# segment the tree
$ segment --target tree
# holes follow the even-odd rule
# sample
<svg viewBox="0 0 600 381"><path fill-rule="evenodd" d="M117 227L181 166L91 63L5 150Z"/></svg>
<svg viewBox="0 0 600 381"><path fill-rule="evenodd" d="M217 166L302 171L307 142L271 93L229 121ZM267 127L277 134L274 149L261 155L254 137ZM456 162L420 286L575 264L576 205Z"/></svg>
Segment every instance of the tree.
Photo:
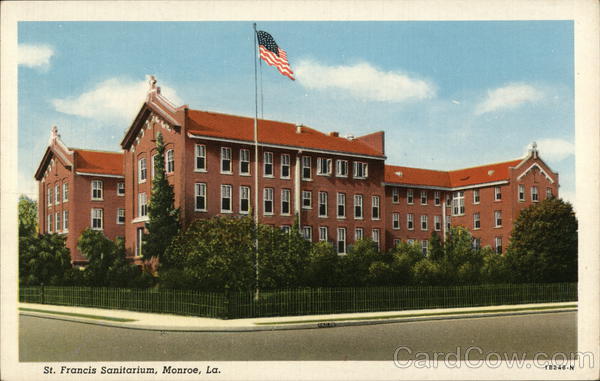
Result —
<svg viewBox="0 0 600 381"><path fill-rule="evenodd" d="M340 286L365 286L369 281L369 268L373 262L384 259L383 255L379 253L377 246L371 239L362 239L354 243L354 245L350 246L347 254L340 258Z"/></svg>
<svg viewBox="0 0 600 381"><path fill-rule="evenodd" d="M170 266L169 259L163 255L174 237L178 234L180 228L179 221L179 209L174 207L174 195L173 186L168 182L165 172L165 147L162 134L158 133L156 140L156 144L157 154L154 161L154 176L152 182L152 192L148 208L148 214L149 220L146 224L147 234L144 235L143 241L144 255L149 258L154 257L158 257L162 264L166 266Z"/></svg>
<svg viewBox="0 0 600 381"><path fill-rule="evenodd" d="M578 224L571 204L557 198L550 198L522 210L514 224L510 244L507 250L507 262L516 282L577 282L577 266Z"/></svg>
<svg viewBox="0 0 600 381"><path fill-rule="evenodd" d="M37 202L32 200L26 196L21 195L19 199L18 205L19 237L27 236L32 237L37 234Z"/></svg>
<svg viewBox="0 0 600 381"><path fill-rule="evenodd" d="M27 235L19 237L19 278L20 284L25 286L42 285L61 285L65 283L65 276L71 268L70 257L69 251L65 244L65 237L58 234L45 234L38 236L33 236Z"/></svg>
<svg viewBox="0 0 600 381"><path fill-rule="evenodd" d="M331 242L322 242L312 243L308 256L307 264L304 270L304 282L306 286L315 287L334 287L337 285L339 274L338 275L339 267L339 256Z"/></svg>

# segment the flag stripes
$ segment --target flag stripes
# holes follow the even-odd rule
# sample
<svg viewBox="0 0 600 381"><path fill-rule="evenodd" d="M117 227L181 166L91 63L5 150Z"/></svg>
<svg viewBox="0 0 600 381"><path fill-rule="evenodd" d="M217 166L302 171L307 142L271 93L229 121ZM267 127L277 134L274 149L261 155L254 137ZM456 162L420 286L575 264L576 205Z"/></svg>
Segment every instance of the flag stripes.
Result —
<svg viewBox="0 0 600 381"><path fill-rule="evenodd" d="M267 49L261 45L259 48L260 52L260 56L268 65L276 67L281 74L295 81L294 74L287 60L287 54L283 49L279 48L279 56Z"/></svg>

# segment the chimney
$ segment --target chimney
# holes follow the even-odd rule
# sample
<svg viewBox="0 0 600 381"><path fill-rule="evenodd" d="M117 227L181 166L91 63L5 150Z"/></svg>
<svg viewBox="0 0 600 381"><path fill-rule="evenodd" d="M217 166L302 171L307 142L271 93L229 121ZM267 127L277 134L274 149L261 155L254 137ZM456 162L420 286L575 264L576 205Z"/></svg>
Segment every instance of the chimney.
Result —
<svg viewBox="0 0 600 381"><path fill-rule="evenodd" d="M339 132L335 131L331 131L333 132L329 132L329 136L334 137L339 137Z"/></svg>
<svg viewBox="0 0 600 381"><path fill-rule="evenodd" d="M301 124L296 124L296 133L298 134L302 133L302 129L303 125Z"/></svg>

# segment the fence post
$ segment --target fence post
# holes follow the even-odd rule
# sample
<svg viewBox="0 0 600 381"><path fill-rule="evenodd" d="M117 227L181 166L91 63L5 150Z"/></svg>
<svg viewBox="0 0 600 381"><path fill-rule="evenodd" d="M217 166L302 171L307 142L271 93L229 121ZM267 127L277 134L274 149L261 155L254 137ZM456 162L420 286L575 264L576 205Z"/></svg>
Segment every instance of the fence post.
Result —
<svg viewBox="0 0 600 381"><path fill-rule="evenodd" d="M230 319L230 296L229 287L227 286L225 286L224 297L225 297L224 304L224 319Z"/></svg>
<svg viewBox="0 0 600 381"><path fill-rule="evenodd" d="M44 286L44 285L42 282L41 286L40 291L41 289L41 304L45 304Z"/></svg>

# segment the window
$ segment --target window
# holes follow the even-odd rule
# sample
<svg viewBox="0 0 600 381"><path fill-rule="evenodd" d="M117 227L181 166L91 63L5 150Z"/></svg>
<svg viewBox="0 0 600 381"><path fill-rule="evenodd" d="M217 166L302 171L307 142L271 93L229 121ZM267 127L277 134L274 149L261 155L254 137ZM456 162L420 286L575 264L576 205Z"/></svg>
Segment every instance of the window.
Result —
<svg viewBox="0 0 600 381"><path fill-rule="evenodd" d="M414 245L415 241L414 239L408 239L407 242L409 245Z"/></svg>
<svg viewBox="0 0 600 381"><path fill-rule="evenodd" d="M336 176L339 177L347 177L348 175L348 164L347 160L336 160Z"/></svg>
<svg viewBox="0 0 600 381"><path fill-rule="evenodd" d="M399 195L399 189L397 188L392 188L392 203L396 203L395 204L399 203L400 198Z"/></svg>
<svg viewBox="0 0 600 381"><path fill-rule="evenodd" d="M345 218L345 203L346 197L345 193L338 193L337 196L337 217L340 218Z"/></svg>
<svg viewBox="0 0 600 381"><path fill-rule="evenodd" d="M291 212L290 204L291 196L291 190L289 189L282 189L281 192L281 214L284 215L289 215Z"/></svg>
<svg viewBox="0 0 600 381"><path fill-rule="evenodd" d="M400 239L394 239L393 242L394 247L398 247L400 245L401 241Z"/></svg>
<svg viewBox="0 0 600 381"><path fill-rule="evenodd" d="M91 185L92 194L91 195L92 200L102 200L102 198L103 184L101 180L92 180Z"/></svg>
<svg viewBox="0 0 600 381"><path fill-rule="evenodd" d="M435 216L434 217L434 227L435 231L440 231L441 229L441 216L437 215Z"/></svg>
<svg viewBox="0 0 600 381"><path fill-rule="evenodd" d="M427 191L421 191L420 194L420 199L421 205L427 205Z"/></svg>
<svg viewBox="0 0 600 381"><path fill-rule="evenodd" d="M414 230L414 215L412 214L407 214L407 229L410 230Z"/></svg>
<svg viewBox="0 0 600 381"><path fill-rule="evenodd" d="M425 256L428 254L428 241L426 240L422 240L421 243L422 254Z"/></svg>
<svg viewBox="0 0 600 381"><path fill-rule="evenodd" d="M503 253L502 252L502 238L500 237L496 237L495 240L495 252L499 254Z"/></svg>
<svg viewBox="0 0 600 381"><path fill-rule="evenodd" d="M534 202L538 202L539 200L538 190L537 186L532 186L531 189L531 200Z"/></svg>
<svg viewBox="0 0 600 381"><path fill-rule="evenodd" d="M465 213L464 200L464 192L462 191L458 191L454 193L452 201L453 215L462 215Z"/></svg>
<svg viewBox="0 0 600 381"><path fill-rule="evenodd" d="M103 209L97 208L92 208L91 211L91 228L94 230L102 230L103 228Z"/></svg>
<svg viewBox="0 0 600 381"><path fill-rule="evenodd" d="M398 213L392 213L392 228L395 230L399 230L400 228L400 214Z"/></svg>
<svg viewBox="0 0 600 381"><path fill-rule="evenodd" d="M195 147L195 171L206 171L206 145L196 144Z"/></svg>
<svg viewBox="0 0 600 381"><path fill-rule="evenodd" d="M502 225L502 212L500 211L495 211L494 213L495 227L501 227Z"/></svg>
<svg viewBox="0 0 600 381"><path fill-rule="evenodd" d="M207 209L206 196L206 184L204 183L196 183L195 186L195 211L206 211Z"/></svg>
<svg viewBox="0 0 600 381"><path fill-rule="evenodd" d="M52 186L50 185L48 185L47 192L47 205L50 206L52 205L53 196L52 191Z"/></svg>
<svg viewBox="0 0 600 381"><path fill-rule="evenodd" d="M141 183L145 182L147 177L147 173L146 160L145 158L142 158L138 160L138 182Z"/></svg>
<svg viewBox="0 0 600 381"><path fill-rule="evenodd" d="M495 187L494 189L495 199L496 201L500 201L502 199L501 188L502 187Z"/></svg>
<svg viewBox="0 0 600 381"><path fill-rule="evenodd" d="M282 154L281 157L281 163L280 174L281 178L287 179L290 178L290 155L288 154Z"/></svg>
<svg viewBox="0 0 600 381"><path fill-rule="evenodd" d="M56 232L60 232L62 226L61 223L61 213L57 212L55 215L55 230Z"/></svg>
<svg viewBox="0 0 600 381"><path fill-rule="evenodd" d="M55 203L57 206L60 202L60 185L56 184L54 189L55 197Z"/></svg>
<svg viewBox="0 0 600 381"><path fill-rule="evenodd" d="M171 149L166 152L166 172L169 173L173 173L175 168L174 169L175 164L174 155L174 150Z"/></svg>
<svg viewBox="0 0 600 381"><path fill-rule="evenodd" d="M63 230L64 232L68 232L69 224L69 212L67 211L63 211Z"/></svg>
<svg viewBox="0 0 600 381"><path fill-rule="evenodd" d="M346 252L346 229L344 228L338 228L337 231L337 252L340 254L345 254Z"/></svg>
<svg viewBox="0 0 600 381"><path fill-rule="evenodd" d="M264 215L272 215L273 213L273 188L264 188Z"/></svg>
<svg viewBox="0 0 600 381"><path fill-rule="evenodd" d="M477 188L476 190L473 190L473 204L479 204L480 202L480 192Z"/></svg>
<svg viewBox="0 0 600 381"><path fill-rule="evenodd" d="M378 229L372 229L372 239L374 243L376 243L378 250L380 247L380 230Z"/></svg>
<svg viewBox="0 0 600 381"><path fill-rule="evenodd" d="M264 176L267 177L273 177L273 153L271 152L264 152Z"/></svg>
<svg viewBox="0 0 600 381"><path fill-rule="evenodd" d="M449 230L450 230L451 226L451 218L450 216L446 216L446 229Z"/></svg>
<svg viewBox="0 0 600 381"><path fill-rule="evenodd" d="M52 214L48 214L47 217L47 232L50 233L52 232L52 226L53 222L52 218Z"/></svg>
<svg viewBox="0 0 600 381"><path fill-rule="evenodd" d="M354 218L357 219L362 219L363 217L363 196L361 195L355 195L354 198Z"/></svg>
<svg viewBox="0 0 600 381"><path fill-rule="evenodd" d="M441 203L441 195L440 191L435 191L434 194L434 204L435 206L439 206Z"/></svg>
<svg viewBox="0 0 600 381"><path fill-rule="evenodd" d="M221 173L228 174L232 173L232 169L231 160L232 153L231 148L227 147L221 147Z"/></svg>
<svg viewBox="0 0 600 381"><path fill-rule="evenodd" d="M317 174L319 175L326 176L331 175L332 169L332 159L321 158L317 158Z"/></svg>
<svg viewBox="0 0 600 381"><path fill-rule="evenodd" d="M546 199L549 199L553 197L553 193L552 188L546 188Z"/></svg>
<svg viewBox="0 0 600 381"><path fill-rule="evenodd" d="M125 222L125 209L123 208L118 208L117 213L117 224L124 224Z"/></svg>
<svg viewBox="0 0 600 381"><path fill-rule="evenodd" d="M224 213L231 213L232 211L232 186L230 185L221 185L221 212Z"/></svg>
<svg viewBox="0 0 600 381"><path fill-rule="evenodd" d="M305 180L310 180L311 178L311 157L307 156L303 156L302 159L302 178Z"/></svg>
<svg viewBox="0 0 600 381"><path fill-rule="evenodd" d="M480 213L474 213L473 216L473 227L475 230L480 229Z"/></svg>
<svg viewBox="0 0 600 381"><path fill-rule="evenodd" d="M68 201L69 193L69 185L68 183L64 183L63 186L63 202L67 202Z"/></svg>
<svg viewBox="0 0 600 381"><path fill-rule="evenodd" d="M312 207L312 195L311 191L302 191L302 208L305 209L311 209Z"/></svg>
<svg viewBox="0 0 600 381"><path fill-rule="evenodd" d="M247 149L240 149L240 168L239 170L241 175L249 175L250 173L250 151Z"/></svg>
<svg viewBox="0 0 600 381"><path fill-rule="evenodd" d="M143 242L144 228L142 227L136 229L136 255L140 257L142 256L142 246Z"/></svg>
<svg viewBox="0 0 600 381"><path fill-rule="evenodd" d="M414 202L414 193L412 189L408 189L407 192L407 203L409 204L413 204Z"/></svg>
<svg viewBox="0 0 600 381"><path fill-rule="evenodd" d="M521 201L525 201L525 186L520 184L518 186L518 200Z"/></svg>
<svg viewBox="0 0 600 381"><path fill-rule="evenodd" d="M473 238L472 246L474 250L478 250L481 249L481 239L479 238Z"/></svg>
<svg viewBox="0 0 600 381"><path fill-rule="evenodd" d="M155 176L155 170L156 162L158 158L158 154L156 154L151 157L151 177L154 178Z"/></svg>
<svg viewBox="0 0 600 381"><path fill-rule="evenodd" d="M328 239L328 228L325 226L321 226L323 227L319 227L319 241L327 241Z"/></svg>
<svg viewBox="0 0 600 381"><path fill-rule="evenodd" d="M240 186L240 214L248 214L249 212L250 198L250 187L246 186Z"/></svg>
<svg viewBox="0 0 600 381"><path fill-rule="evenodd" d="M124 196L125 194L125 184L124 182L121 182L117 183L117 195L120 196Z"/></svg>
<svg viewBox="0 0 600 381"><path fill-rule="evenodd" d="M310 226L304 226L302 229L302 235L304 239L308 241L312 241L312 227Z"/></svg>
<svg viewBox="0 0 600 381"><path fill-rule="evenodd" d="M146 193L139 193L138 196L138 217L143 217L147 215L147 202Z"/></svg>
<svg viewBox="0 0 600 381"><path fill-rule="evenodd" d="M358 241L363 239L364 237L364 229L362 228L356 228L355 231L355 241Z"/></svg>
<svg viewBox="0 0 600 381"><path fill-rule="evenodd" d="M291 227L288 225L282 225L280 228L282 232L289 234L291 231Z"/></svg>
<svg viewBox="0 0 600 381"><path fill-rule="evenodd" d="M359 179L364 179L368 177L368 167L367 163L361 162L354 162L353 165L353 177Z"/></svg>
<svg viewBox="0 0 600 381"><path fill-rule="evenodd" d="M319 217L327 217L327 199L328 197L327 192L319 192Z"/></svg>
<svg viewBox="0 0 600 381"><path fill-rule="evenodd" d="M375 220L379 220L380 218L380 197L378 196L372 196L372 219Z"/></svg>
<svg viewBox="0 0 600 381"><path fill-rule="evenodd" d="M427 231L428 229L428 216L426 215L422 215L421 218L421 230L423 231Z"/></svg>

